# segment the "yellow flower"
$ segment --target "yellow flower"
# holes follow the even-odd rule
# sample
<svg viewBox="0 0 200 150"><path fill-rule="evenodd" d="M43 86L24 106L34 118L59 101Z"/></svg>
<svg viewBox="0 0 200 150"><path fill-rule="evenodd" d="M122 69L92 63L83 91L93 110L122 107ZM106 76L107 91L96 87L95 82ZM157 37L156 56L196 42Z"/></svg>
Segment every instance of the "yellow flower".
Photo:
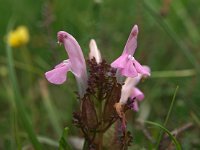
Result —
<svg viewBox="0 0 200 150"><path fill-rule="evenodd" d="M8 34L7 40L8 44L12 47L19 47L28 43L29 41L29 32L27 28L28 27L22 26L18 26L20 27L16 28L16 30L12 31Z"/></svg>

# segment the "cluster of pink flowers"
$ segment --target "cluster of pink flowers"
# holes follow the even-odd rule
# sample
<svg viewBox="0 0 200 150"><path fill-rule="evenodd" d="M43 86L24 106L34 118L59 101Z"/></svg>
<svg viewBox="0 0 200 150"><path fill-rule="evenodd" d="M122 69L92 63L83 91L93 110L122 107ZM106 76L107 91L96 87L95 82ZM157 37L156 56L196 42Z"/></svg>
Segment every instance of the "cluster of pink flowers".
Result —
<svg viewBox="0 0 200 150"><path fill-rule="evenodd" d="M121 56L111 63L111 67L116 68L117 70L117 76L122 76L127 77L122 87L121 96L119 103L126 104L128 98L135 99L134 104L132 108L133 110L138 111L138 101L144 100L144 95L136 86L142 77L146 77L150 76L150 69L146 66L142 66L133 56L135 52L137 46L138 26L134 25L128 39ZM45 75L48 81L54 84L63 84L67 79L67 72L70 71L73 73L76 79L79 91L80 96L83 97L87 88L87 82L88 78L85 60L81 48L76 40L73 36L68 33L63 31L59 31L57 35L58 42L64 44L67 54L68 52L69 59L63 60L60 64L56 65L54 69L45 73ZM101 55L94 40L91 40L89 47L90 47L90 51L89 58L91 59L94 57L99 64L102 60Z"/></svg>
<svg viewBox="0 0 200 150"><path fill-rule="evenodd" d="M76 127L80 128L85 138L85 142L87 146L87 149L102 149L102 136L113 124L117 125L120 122L120 132L117 138L111 139L117 143L118 143L117 147L121 147L121 149L126 149L132 141L132 137L126 127L127 121L125 117L125 112L130 109L137 111L139 111L138 102L144 99L144 94L136 86L142 78L150 76L150 68L147 66L142 66L133 56L137 46L138 27L136 24L132 29L121 56L118 58L110 65L103 59L97 46L95 40L91 39L89 46L90 50L88 64L89 71L86 70L86 63L81 48L75 38L67 32L61 31L57 33L58 43L63 44L65 48L69 58L64 60L53 69L45 73L46 79L53 84L63 84L67 79L67 72L71 71L74 75L77 82L80 104L80 110L73 113L73 123Z"/></svg>

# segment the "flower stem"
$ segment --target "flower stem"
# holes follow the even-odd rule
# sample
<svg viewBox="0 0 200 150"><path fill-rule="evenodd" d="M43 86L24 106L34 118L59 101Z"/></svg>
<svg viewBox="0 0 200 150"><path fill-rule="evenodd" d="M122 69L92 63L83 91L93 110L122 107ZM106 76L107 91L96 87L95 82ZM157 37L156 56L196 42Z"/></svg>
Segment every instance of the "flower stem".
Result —
<svg viewBox="0 0 200 150"><path fill-rule="evenodd" d="M102 132L103 124L103 120L102 116L103 118L102 111L102 101L100 101L99 110L99 114L100 126L100 130L98 134L98 150L102 150L103 148L103 130Z"/></svg>
<svg viewBox="0 0 200 150"><path fill-rule="evenodd" d="M100 132L98 136L99 141L98 150L102 150L103 148L103 132Z"/></svg>
<svg viewBox="0 0 200 150"><path fill-rule="evenodd" d="M8 64L9 77L10 79L13 92L14 98L14 105L16 106L17 114L21 120L20 120L24 127L24 128L26 131L33 146L36 150L42 150L42 146L40 142L38 140L34 131L33 126L28 115L27 114L20 90L19 85L17 79L15 70L14 65L12 50L9 44L7 44L6 47L7 58ZM8 34L11 29L12 29L13 23L11 22L8 27L7 32Z"/></svg>

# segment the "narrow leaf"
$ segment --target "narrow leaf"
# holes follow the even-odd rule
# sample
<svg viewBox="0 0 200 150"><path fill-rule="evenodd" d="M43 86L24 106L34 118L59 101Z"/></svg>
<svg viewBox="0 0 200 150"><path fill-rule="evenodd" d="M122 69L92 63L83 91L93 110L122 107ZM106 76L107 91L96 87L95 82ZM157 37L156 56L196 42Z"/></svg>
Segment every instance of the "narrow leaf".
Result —
<svg viewBox="0 0 200 150"><path fill-rule="evenodd" d="M11 82L12 90L14 96L14 100L18 115L21 120L20 120L22 123L28 135L30 140L33 145L33 146L36 150L40 150L43 148L37 139L37 138L33 129L33 127L27 115L27 114L23 101L19 86L17 79L16 74L14 67L14 62L13 57L12 50L9 44L6 44L6 52L7 56L8 64L9 77ZM12 22L11 22L8 27L7 32L8 34L10 30L11 31L13 24Z"/></svg>
<svg viewBox="0 0 200 150"><path fill-rule="evenodd" d="M69 129L68 127L65 127L63 131L62 135L59 141L59 150L72 150L72 149L67 141L67 140Z"/></svg>
<svg viewBox="0 0 200 150"><path fill-rule="evenodd" d="M143 122L148 124L153 125L160 128L166 132L174 143L176 147L176 150L181 150L182 149L180 144L177 140L171 133L170 131L163 126L157 123L149 121L145 121Z"/></svg>
<svg viewBox="0 0 200 150"><path fill-rule="evenodd" d="M178 89L180 87L177 86L174 93L170 106L169 110L168 111L167 115L164 122L164 123L165 128L169 119L170 114L171 114L174 103ZM157 144L156 143L156 148L158 148L163 135L163 132L161 131L158 137Z"/></svg>

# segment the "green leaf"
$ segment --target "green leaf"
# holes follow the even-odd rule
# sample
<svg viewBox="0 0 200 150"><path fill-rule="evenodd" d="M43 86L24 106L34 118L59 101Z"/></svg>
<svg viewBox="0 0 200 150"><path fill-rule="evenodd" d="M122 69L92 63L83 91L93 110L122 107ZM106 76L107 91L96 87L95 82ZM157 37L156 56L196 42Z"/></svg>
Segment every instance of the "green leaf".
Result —
<svg viewBox="0 0 200 150"><path fill-rule="evenodd" d="M72 150L72 149L68 142L67 141L67 140L69 129L68 127L65 127L63 131L62 135L59 141L59 150Z"/></svg>
<svg viewBox="0 0 200 150"><path fill-rule="evenodd" d="M166 117L163 125L164 126L166 127L167 123L169 119L169 117L172 111L172 109L174 105L175 100L177 92L179 87L177 86L174 93L170 106L170 108L169 109ZM158 137L157 144L156 143L156 147L157 149L159 145L163 135L163 132L161 131Z"/></svg>
<svg viewBox="0 0 200 150"><path fill-rule="evenodd" d="M176 150L181 150L182 149L180 144L177 140L171 133L170 131L163 126L157 123L149 121L144 121L144 123L145 123L156 126L160 128L166 132L174 143L176 147Z"/></svg>

